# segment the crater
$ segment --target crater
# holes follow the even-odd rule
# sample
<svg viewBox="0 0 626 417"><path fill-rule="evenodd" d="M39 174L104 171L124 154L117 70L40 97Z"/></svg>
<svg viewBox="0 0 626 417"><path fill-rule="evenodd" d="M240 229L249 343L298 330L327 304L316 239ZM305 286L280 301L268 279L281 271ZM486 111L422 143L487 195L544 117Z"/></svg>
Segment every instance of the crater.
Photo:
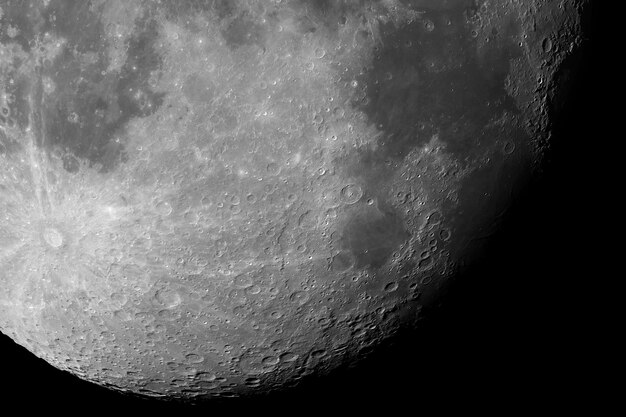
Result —
<svg viewBox="0 0 626 417"><path fill-rule="evenodd" d="M355 262L354 267L358 269L368 267L376 269L382 267L397 248L409 239L410 235L399 215L390 207L376 208L371 208L352 217L346 226L342 234L341 243L342 248L350 252L354 256Z"/></svg>
<svg viewBox="0 0 626 417"><path fill-rule="evenodd" d="M185 81L183 88L183 92L186 98L192 103L198 105L207 104L215 97L215 86L211 80L199 74L196 73L189 76Z"/></svg>
<svg viewBox="0 0 626 417"><path fill-rule="evenodd" d="M243 13L230 22L226 28L222 31L222 35L228 46L234 49L248 45L256 45L263 47L266 35L263 27L257 23L249 16L245 13Z"/></svg>
<svg viewBox="0 0 626 417"><path fill-rule="evenodd" d="M55 249L59 248L63 245L64 241L63 236L56 228L50 227L46 227L43 232L43 238L46 243L51 247Z"/></svg>

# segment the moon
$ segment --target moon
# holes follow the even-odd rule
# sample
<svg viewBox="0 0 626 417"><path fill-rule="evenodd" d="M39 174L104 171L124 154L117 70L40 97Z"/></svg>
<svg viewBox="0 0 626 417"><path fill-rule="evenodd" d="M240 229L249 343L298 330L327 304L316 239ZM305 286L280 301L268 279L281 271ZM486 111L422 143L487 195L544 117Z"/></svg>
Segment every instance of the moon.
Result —
<svg viewBox="0 0 626 417"><path fill-rule="evenodd" d="M332 1L282 0L268 1L0 0L0 330L26 349L59 369L112 389L143 396L191 401L274 392L355 363L406 329L419 331L418 323L449 286L478 255L522 186L539 176L551 140L552 122L566 99L577 50L582 46L581 23L588 1L426 0Z"/></svg>

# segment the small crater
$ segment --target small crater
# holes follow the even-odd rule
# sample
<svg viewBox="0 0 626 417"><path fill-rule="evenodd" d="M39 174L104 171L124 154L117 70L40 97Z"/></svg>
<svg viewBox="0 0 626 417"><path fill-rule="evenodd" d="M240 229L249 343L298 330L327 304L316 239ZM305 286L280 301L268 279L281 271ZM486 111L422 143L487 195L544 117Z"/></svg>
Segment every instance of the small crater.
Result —
<svg viewBox="0 0 626 417"><path fill-rule="evenodd" d="M346 186L341 190L341 198L344 204L350 205L356 203L360 200L363 195L362 189L359 185L355 184L350 184Z"/></svg>
<svg viewBox="0 0 626 417"><path fill-rule="evenodd" d="M442 229L439 233L439 238L443 241L447 241L450 239L451 235L451 231L448 229Z"/></svg>
<svg viewBox="0 0 626 417"><path fill-rule="evenodd" d="M241 371L245 374L250 375L261 375L266 373L272 370L274 366L268 363L264 362L264 358L260 355L256 354L243 354L239 361L239 367Z"/></svg>
<svg viewBox="0 0 626 417"><path fill-rule="evenodd" d="M267 356L262 359L262 363L264 366L271 367L277 365L279 362L280 361L278 357L272 356Z"/></svg>
<svg viewBox="0 0 626 417"><path fill-rule="evenodd" d="M204 357L197 354L191 353L186 355L185 356L185 361L188 363L196 364L200 363L204 361Z"/></svg>
<svg viewBox="0 0 626 417"><path fill-rule="evenodd" d="M208 103L215 97L215 86L212 81L198 74L191 74L185 81L183 88L183 93L188 100L194 104L203 104Z"/></svg>
<svg viewBox="0 0 626 417"><path fill-rule="evenodd" d="M304 229L309 229L307 230L313 229L316 227L317 223L317 216L311 211L307 211L300 216L298 220L298 226Z"/></svg>
<svg viewBox="0 0 626 417"><path fill-rule="evenodd" d="M164 201L160 201L155 204L155 209L159 215L163 216L167 216L171 214L172 212L172 208L170 204L168 202Z"/></svg>
<svg viewBox="0 0 626 417"><path fill-rule="evenodd" d="M418 266L421 270L426 270L431 268L434 264L434 260L432 256L427 256L419 261Z"/></svg>
<svg viewBox="0 0 626 417"><path fill-rule="evenodd" d="M438 224L442 222L443 218L443 215L438 211L433 211L428 217L427 222L427 226L433 226Z"/></svg>
<svg viewBox="0 0 626 417"><path fill-rule="evenodd" d="M351 268L354 264L355 260L353 256L347 251L342 251L333 257L331 264L331 269L336 272L342 272L347 270Z"/></svg>
<svg viewBox="0 0 626 417"><path fill-rule="evenodd" d="M236 288L231 290L228 294L229 301L233 304L245 304L247 301L246 292L245 294L245 289L238 289Z"/></svg>
<svg viewBox="0 0 626 417"><path fill-rule="evenodd" d="M322 58L326 55L326 50L323 48L319 47L317 48L316 48L314 52L317 59L321 59Z"/></svg>
<svg viewBox="0 0 626 417"><path fill-rule="evenodd" d="M252 377L251 378L247 378L244 383L248 386L251 387L258 387L261 385L261 381L260 378Z"/></svg>
<svg viewBox="0 0 626 417"><path fill-rule="evenodd" d="M291 352L286 352L281 355L280 356L280 361L284 363L287 363L296 361L298 359L299 355L296 354Z"/></svg>
<svg viewBox="0 0 626 417"><path fill-rule="evenodd" d="M127 298L125 294L118 292L114 292L110 297L112 302L120 307L127 303Z"/></svg>
<svg viewBox="0 0 626 417"><path fill-rule="evenodd" d="M545 37L542 42L542 46L543 52L547 54L547 53L551 52L553 47L552 41L549 37Z"/></svg>
<svg viewBox="0 0 626 417"><path fill-rule="evenodd" d="M318 359L323 357L327 355L327 351L323 349L319 349L312 352L311 351L310 357L314 359Z"/></svg>
<svg viewBox="0 0 626 417"><path fill-rule="evenodd" d="M213 126L213 132L217 134L221 134L229 132L236 128L238 123L238 119L236 114L233 109L228 107L222 106L215 111L213 115L209 119Z"/></svg>
<svg viewBox="0 0 626 417"><path fill-rule="evenodd" d="M273 162L272 162L267 165L266 170L268 174L273 176L279 174L281 169L279 165Z"/></svg>
<svg viewBox="0 0 626 417"><path fill-rule="evenodd" d="M296 291L292 293L289 300L296 304L301 305L305 304L309 299L310 298L308 293L303 291Z"/></svg>
<svg viewBox="0 0 626 417"><path fill-rule="evenodd" d="M155 298L157 302L167 308L174 308L180 305L182 301L181 295L177 291L170 289L161 289L155 294Z"/></svg>
<svg viewBox="0 0 626 417"><path fill-rule="evenodd" d="M243 14L236 18L222 31L222 35L228 46L232 48L237 48L248 45L255 45L263 46L265 35L264 28L245 14Z"/></svg>
<svg viewBox="0 0 626 417"><path fill-rule="evenodd" d="M251 275L249 274L244 274L246 273L238 275L234 278L234 282L233 282L235 286L241 288L245 288L251 285L252 285L253 281Z"/></svg>
<svg viewBox="0 0 626 417"><path fill-rule="evenodd" d="M506 155L511 155L515 150L515 143L511 141L506 141L503 146L503 153Z"/></svg>
<svg viewBox="0 0 626 417"><path fill-rule="evenodd" d="M66 171L73 174L78 172L80 168L80 163L77 158L71 155L65 155L62 159L63 167Z"/></svg>
<svg viewBox="0 0 626 417"><path fill-rule="evenodd" d="M46 243L53 248L57 249L61 247L64 243L63 236L57 229L51 227L47 227L43 233L43 237Z"/></svg>
<svg viewBox="0 0 626 417"><path fill-rule="evenodd" d="M374 268L378 268L385 264L395 250L409 238L409 234L399 216L391 211L381 212L370 208L367 213L359 214L350 220L342 234L342 246L356 257L355 267L360 268L367 266Z"/></svg>
<svg viewBox="0 0 626 417"><path fill-rule="evenodd" d="M245 289L246 294L251 295L256 295L260 293L262 288L257 285L251 285Z"/></svg>
<svg viewBox="0 0 626 417"><path fill-rule="evenodd" d="M423 25L424 23L424 28L427 32L431 32L434 31L435 27L435 26L434 22L428 19L425 19Z"/></svg>

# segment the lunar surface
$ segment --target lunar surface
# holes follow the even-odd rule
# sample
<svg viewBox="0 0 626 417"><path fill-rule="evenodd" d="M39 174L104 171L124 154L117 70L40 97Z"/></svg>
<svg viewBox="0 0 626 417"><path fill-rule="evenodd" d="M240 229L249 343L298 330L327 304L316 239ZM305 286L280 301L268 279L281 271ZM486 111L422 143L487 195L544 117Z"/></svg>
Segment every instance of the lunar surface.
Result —
<svg viewBox="0 0 626 417"><path fill-rule="evenodd" d="M565 99L572 60L581 44L580 20L588 1L564 0L282 0L252 1L97 0L0 0L0 330L37 356L88 381L130 393L183 400L253 395L293 387L309 375L323 375L358 360L403 329L412 329L494 229L518 188L541 168L551 134L551 120Z"/></svg>

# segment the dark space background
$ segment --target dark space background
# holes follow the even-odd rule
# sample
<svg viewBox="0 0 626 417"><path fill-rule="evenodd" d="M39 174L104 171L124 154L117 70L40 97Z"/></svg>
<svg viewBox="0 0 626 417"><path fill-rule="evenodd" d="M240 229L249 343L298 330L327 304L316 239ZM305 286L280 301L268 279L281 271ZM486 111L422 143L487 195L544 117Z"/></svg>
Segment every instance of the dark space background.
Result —
<svg viewBox="0 0 626 417"><path fill-rule="evenodd" d="M587 316L580 291L588 263L586 229L596 227L586 221L585 209L592 189L589 161L589 145L597 134L594 109L596 78L591 57L591 40L599 14L597 9L589 13L586 23L586 48L580 58L582 66L574 80L567 105L554 123L553 145L542 181L529 187L511 208L504 224L491 241L483 258L456 281L449 291L440 309L432 313L420 331L398 336L393 346L385 346L356 369L339 371L328 378L307 381L299 388L271 397L210 403L198 408L129 397L80 380L47 364L0 334L0 410L18 409L25 411L36 408L50 412L99 412L107 410L124 413L136 411L146 413L263 411L293 413L339 410L344 407L353 411L383 408L389 412L405 409L415 414L428 405L440 408L479 406L504 410L533 409L547 401L553 404L576 401L575 394L585 360L585 353L581 348L584 335L581 331Z"/></svg>

